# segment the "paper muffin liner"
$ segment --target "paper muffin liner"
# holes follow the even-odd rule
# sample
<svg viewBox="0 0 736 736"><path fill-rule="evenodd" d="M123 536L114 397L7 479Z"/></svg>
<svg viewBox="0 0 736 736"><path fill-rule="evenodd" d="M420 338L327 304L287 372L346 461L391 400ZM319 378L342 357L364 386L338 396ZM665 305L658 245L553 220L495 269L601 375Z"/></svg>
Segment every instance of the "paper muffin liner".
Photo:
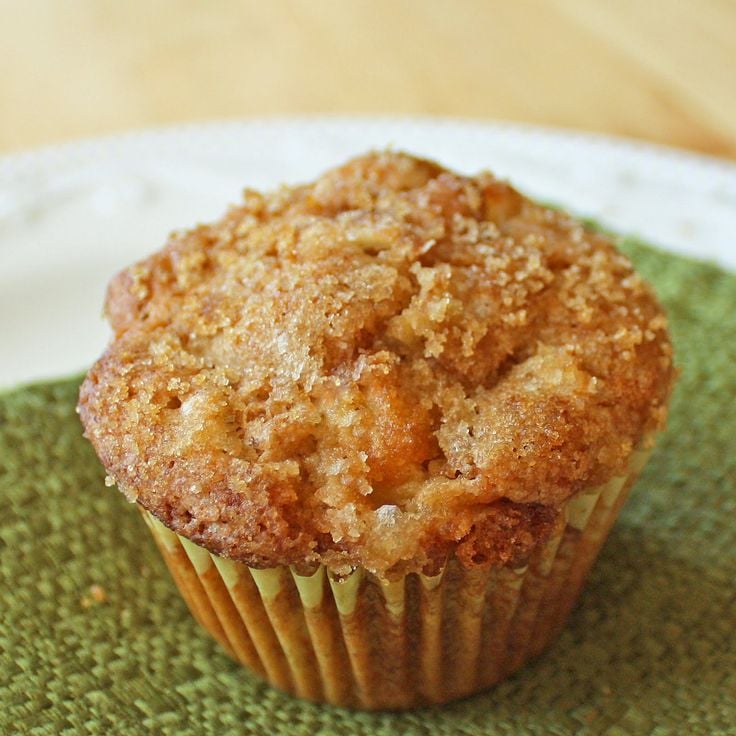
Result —
<svg viewBox="0 0 736 736"><path fill-rule="evenodd" d="M558 635L579 595L588 572L649 452L638 449L632 456L627 474L572 497L563 510L563 522L545 545L537 549L525 567L517 569L490 567L465 568L451 559L437 576L410 574L396 582L385 582L359 568L347 577L337 578L322 565L311 576L302 576L286 566L259 570L215 555L173 532L146 511L142 513L186 602L197 621L239 662L278 688L303 698L344 706L371 709L398 709L448 701L472 694L501 681L543 650Z"/></svg>

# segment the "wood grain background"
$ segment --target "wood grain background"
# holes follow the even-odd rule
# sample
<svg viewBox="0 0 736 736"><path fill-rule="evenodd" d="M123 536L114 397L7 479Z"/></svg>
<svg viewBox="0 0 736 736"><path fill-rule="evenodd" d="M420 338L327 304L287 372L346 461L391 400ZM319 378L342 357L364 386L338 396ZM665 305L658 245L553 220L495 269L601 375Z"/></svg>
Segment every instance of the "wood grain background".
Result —
<svg viewBox="0 0 736 736"><path fill-rule="evenodd" d="M0 0L0 152L150 125L228 117L330 113L432 114L520 121L591 130L645 139L736 159L736 0L311 0L45 0Z"/></svg>

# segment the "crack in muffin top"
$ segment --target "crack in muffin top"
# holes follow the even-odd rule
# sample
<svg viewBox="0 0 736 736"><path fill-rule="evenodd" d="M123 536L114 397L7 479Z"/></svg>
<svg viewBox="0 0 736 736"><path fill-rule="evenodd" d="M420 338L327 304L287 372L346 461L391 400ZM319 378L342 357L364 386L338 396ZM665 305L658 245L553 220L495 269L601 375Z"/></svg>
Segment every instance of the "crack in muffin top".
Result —
<svg viewBox="0 0 736 736"><path fill-rule="evenodd" d="M559 211L540 206L486 172L470 179L406 154L389 151L361 156L305 185L263 194L246 189L243 202L215 223L172 235L164 249L114 277L105 304L115 337L82 385L79 409L86 433L119 489L175 531L215 552L260 568L291 564L304 571L322 562L339 574L360 566L380 575L435 570L452 554L464 565L521 565L560 521L560 507L570 496L623 472L634 447L663 424L674 374L665 317L651 290L609 239Z"/></svg>

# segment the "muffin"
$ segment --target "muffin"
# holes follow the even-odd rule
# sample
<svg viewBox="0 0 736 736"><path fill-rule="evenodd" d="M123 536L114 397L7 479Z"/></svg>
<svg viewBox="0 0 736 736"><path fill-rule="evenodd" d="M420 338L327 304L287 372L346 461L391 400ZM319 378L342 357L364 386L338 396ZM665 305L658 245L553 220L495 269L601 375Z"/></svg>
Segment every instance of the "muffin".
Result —
<svg viewBox="0 0 736 736"><path fill-rule="evenodd" d="M139 507L193 615L232 656L277 687L308 699L362 708L406 708L466 696L502 680L544 649L559 632L663 422L675 374L666 319L651 289L609 239L562 212L540 206L486 172L470 179L404 153L388 151L361 156L307 184L263 194L251 190L217 222L173 235L162 251L116 275L109 287L105 308L115 336L82 385L79 408L85 431L115 485Z"/></svg>

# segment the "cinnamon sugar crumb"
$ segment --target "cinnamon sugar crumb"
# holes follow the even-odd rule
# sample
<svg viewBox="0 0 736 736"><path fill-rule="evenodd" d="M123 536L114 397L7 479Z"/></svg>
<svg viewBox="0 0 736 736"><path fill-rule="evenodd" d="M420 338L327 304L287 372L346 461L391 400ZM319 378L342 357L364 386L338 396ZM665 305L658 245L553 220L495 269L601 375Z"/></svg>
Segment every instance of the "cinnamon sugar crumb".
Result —
<svg viewBox="0 0 736 736"><path fill-rule="evenodd" d="M604 482L623 468L633 447L664 422L674 372L665 318L653 294L607 237L589 231L565 214L541 207L485 172L471 179L398 152L367 154L321 176L315 183L264 194L247 190L244 201L216 223L173 235L164 249L115 277L108 290L107 311L116 337L84 382L79 403L86 433L121 490L180 533L216 552L259 566L324 562L337 571L359 564L375 572L428 569L454 550L465 564L518 564L550 532L560 504L582 488Z"/></svg>
<svg viewBox="0 0 736 736"><path fill-rule="evenodd" d="M82 608L87 609L96 604L100 604L107 601L107 594L104 588L97 584L93 584L88 588L88 593L80 598L80 604Z"/></svg>

